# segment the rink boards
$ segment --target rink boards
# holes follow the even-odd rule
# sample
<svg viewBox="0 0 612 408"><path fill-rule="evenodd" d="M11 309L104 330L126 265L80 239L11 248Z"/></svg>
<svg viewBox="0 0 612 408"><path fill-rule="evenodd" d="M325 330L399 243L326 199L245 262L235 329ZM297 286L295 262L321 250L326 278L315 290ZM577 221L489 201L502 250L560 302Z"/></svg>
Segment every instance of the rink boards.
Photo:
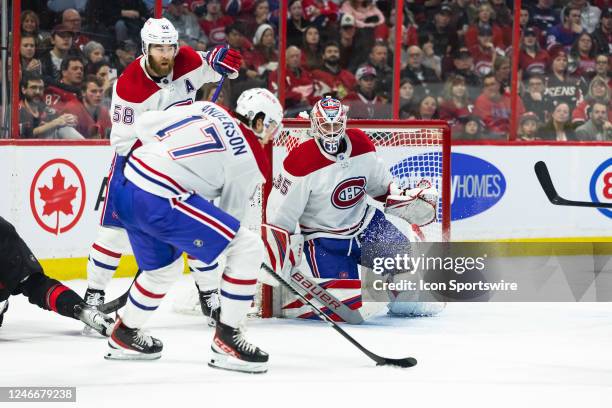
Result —
<svg viewBox="0 0 612 408"><path fill-rule="evenodd" d="M451 234L453 240L510 240L529 241L552 240L575 241L612 241L612 210L554 206L547 200L534 174L533 165L540 160L547 162L555 187L561 196L574 200L612 202L612 144L579 145L513 144L500 143L488 145L468 145L452 146L452 214ZM48 270L63 270L61 278L84 276L84 267L91 243L95 238L97 226L104 203L106 178L113 155L111 148L103 141L67 144L54 142L37 142L27 141L15 144L5 141L0 144L0 184L6 193L0 204L0 214L13 223ZM379 153L391 166L397 159L398 152L381 149ZM132 258L124 257L121 270L129 272L135 269Z"/></svg>

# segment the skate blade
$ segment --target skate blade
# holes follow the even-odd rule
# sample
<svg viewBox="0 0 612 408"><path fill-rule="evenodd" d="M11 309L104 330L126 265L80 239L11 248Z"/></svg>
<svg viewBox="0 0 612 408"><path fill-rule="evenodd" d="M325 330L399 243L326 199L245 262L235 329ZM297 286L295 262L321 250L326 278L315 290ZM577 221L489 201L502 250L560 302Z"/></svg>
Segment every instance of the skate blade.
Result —
<svg viewBox="0 0 612 408"><path fill-rule="evenodd" d="M161 352L148 354L138 352L129 350L112 348L110 348L105 355L104 358L108 360L155 360L161 358Z"/></svg>
<svg viewBox="0 0 612 408"><path fill-rule="evenodd" d="M109 337L97 331L93 328L89 326L85 325L81 331L81 335L89 337Z"/></svg>
<svg viewBox="0 0 612 408"><path fill-rule="evenodd" d="M267 362L247 362L228 355L217 353L213 351L208 365L213 368L252 374L262 374L267 372Z"/></svg>

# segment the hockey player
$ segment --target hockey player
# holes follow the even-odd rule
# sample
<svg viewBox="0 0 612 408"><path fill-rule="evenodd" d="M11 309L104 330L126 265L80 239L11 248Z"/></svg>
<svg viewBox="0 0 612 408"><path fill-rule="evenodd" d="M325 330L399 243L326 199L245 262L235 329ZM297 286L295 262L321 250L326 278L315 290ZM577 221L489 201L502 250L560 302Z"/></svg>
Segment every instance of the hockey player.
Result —
<svg viewBox="0 0 612 408"><path fill-rule="evenodd" d="M112 126L110 138L116 152L108 178L108 187L97 238L91 249L87 268L88 276L88 288L85 295L86 301L92 305L98 305L104 302L104 290L117 269L121 255L131 251L127 236L120 223L112 203L115 185L115 170L124 167L126 157L137 141L134 131L134 124L143 112L154 110L164 110L174 106L191 104L195 99L197 90L205 83L219 81L222 75L226 75L231 79L237 77L242 58L239 52L223 47L217 47L207 53L199 53L188 47L178 47L178 33L170 22L164 18L149 18L141 30L142 49L143 55L130 64L119 78L114 86L111 106ZM190 268L194 273L194 279L198 282L198 271L211 268L196 260L189 260Z"/></svg>
<svg viewBox="0 0 612 408"><path fill-rule="evenodd" d="M162 342L140 331L169 289L182 273L181 253L186 252L208 264L213 264L222 252L227 258L219 289L221 310L212 345L211 367L257 373L267 371L268 355L245 340L239 325L246 315L255 294L259 267L263 259L263 247L259 235L240 225L240 221L258 184L264 181L262 163L258 158L263 152L253 132L268 138L280 130L281 107L277 99L268 91L262 90L252 97L239 102L237 120L221 107L209 102L197 102L190 106L142 114L134 129L143 145L133 151L127 161L113 200L119 218L127 230L137 262L143 271L136 279L129 292L128 301L109 340L108 359L155 359L161 356Z"/></svg>
<svg viewBox="0 0 612 408"><path fill-rule="evenodd" d="M310 115L312 139L306 141L291 151L284 161L281 172L274 179L266 210L266 220L276 231L263 230L264 243L268 254L269 265L279 274L289 274L283 268L283 259L290 259L294 267L300 255L291 256L291 247L286 239L279 239L279 235L288 236L295 233L298 225L305 241L303 253L315 279L359 279L358 265L361 261L363 244L384 243L409 244L409 239L388 220L382 211L367 203L367 196L386 203L386 211L416 225L426 225L435 219L439 192L427 185L404 191L394 183L390 171L377 156L375 147L364 132L358 129L346 129L347 109L336 99L327 96L315 104ZM288 250L290 255L284 258Z"/></svg>
<svg viewBox="0 0 612 408"><path fill-rule="evenodd" d="M105 336L109 336L111 327L114 322L112 318L87 305L79 295L56 280L45 275L39 262L19 235L12 224L0 216L0 325L1 327L4 315L8 309L8 298L13 295L24 294L30 302L46 310L51 310L61 315L80 320L92 329Z"/></svg>

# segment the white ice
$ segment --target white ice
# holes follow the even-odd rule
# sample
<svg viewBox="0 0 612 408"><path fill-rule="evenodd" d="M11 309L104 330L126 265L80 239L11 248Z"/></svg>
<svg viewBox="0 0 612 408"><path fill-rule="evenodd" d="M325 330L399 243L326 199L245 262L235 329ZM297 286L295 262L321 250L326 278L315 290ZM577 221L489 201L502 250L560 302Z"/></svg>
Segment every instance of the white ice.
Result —
<svg viewBox="0 0 612 408"><path fill-rule="evenodd" d="M0 334L0 386L77 386L77 402L51 405L71 407L249 407L415 407L539 407L612 407L612 307L607 303L453 303L439 317L411 319L391 318L383 314L361 326L344 326L348 332L373 352L389 357L415 356L420 363L411 369L379 367L324 323L293 321L279 319L251 320L246 338L271 354L268 374L252 375L216 370L207 366L212 329L204 325L201 317L178 315L171 311L172 298L192 282L186 275L173 289L149 323L150 332L165 343L161 360L145 362L120 362L103 360L107 342L102 338L83 337L80 322L38 309L22 296L13 297ZM109 300L121 294L128 286L128 279L115 279L108 291ZM83 281L68 281L68 285L82 294L87 284ZM37 406L41 404L13 403L17 407Z"/></svg>

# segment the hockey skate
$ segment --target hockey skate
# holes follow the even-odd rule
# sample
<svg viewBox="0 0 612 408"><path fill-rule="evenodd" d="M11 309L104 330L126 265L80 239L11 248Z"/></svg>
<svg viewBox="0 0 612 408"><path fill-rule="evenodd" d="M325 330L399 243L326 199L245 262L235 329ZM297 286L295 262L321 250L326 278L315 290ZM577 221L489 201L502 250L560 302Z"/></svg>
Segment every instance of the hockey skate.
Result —
<svg viewBox="0 0 612 408"><path fill-rule="evenodd" d="M203 315L207 318L209 327L215 327L218 320L220 316L220 301L218 291L217 289L208 291L200 291L198 287L199 300L201 308Z"/></svg>
<svg viewBox="0 0 612 408"><path fill-rule="evenodd" d="M94 309L103 304L105 299L105 294L104 290L100 290L88 288L85 293L84 299L86 304L92 306ZM83 328L82 333L84 335L93 335L93 328L87 325Z"/></svg>
<svg viewBox="0 0 612 408"><path fill-rule="evenodd" d="M133 329L125 326L119 318L108 341L109 349L104 359L113 360L152 360L160 358L163 345L161 341L153 337L138 329Z"/></svg>
<svg viewBox="0 0 612 408"><path fill-rule="evenodd" d="M216 330L212 345L212 355L208 364L210 367L242 372L249 373L265 373L267 369L268 354L257 347L247 342L239 328L234 328L217 321Z"/></svg>
<svg viewBox="0 0 612 408"><path fill-rule="evenodd" d="M74 305L74 316L86 324L86 327L97 332L107 338L111 333L114 321L111 317L84 303Z"/></svg>

